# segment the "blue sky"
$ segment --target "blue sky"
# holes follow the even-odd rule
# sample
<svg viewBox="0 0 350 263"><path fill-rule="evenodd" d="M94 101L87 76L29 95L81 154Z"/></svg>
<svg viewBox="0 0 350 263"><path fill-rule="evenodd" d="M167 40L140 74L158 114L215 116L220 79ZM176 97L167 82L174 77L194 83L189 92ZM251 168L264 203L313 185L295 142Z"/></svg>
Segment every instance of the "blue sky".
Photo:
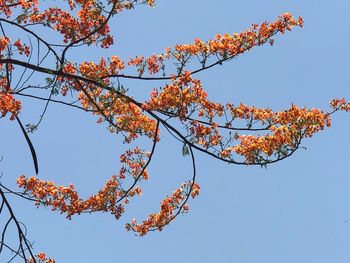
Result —
<svg viewBox="0 0 350 263"><path fill-rule="evenodd" d="M110 215L98 214L75 217L69 221L63 216L43 208L38 209L24 200L13 200L15 211L28 228L28 237L33 240L38 251L44 251L59 262L177 262L270 263L319 262L350 262L350 220L350 175L348 167L348 157L350 126L350 114L338 113L333 117L333 126L302 143L308 150L300 150L290 158L265 168L228 165L197 153L198 181L202 188L201 196L190 202L190 214L180 217L163 231L141 238L125 231L124 224L134 217L142 221L150 212L158 211L160 200L190 177L190 158L181 156L181 146L164 132L150 167L151 180L143 185L144 193L142 198L134 199L120 221L115 221ZM96 60L101 56L118 55L123 58L162 52L166 47L181 43L190 43L195 38L208 39L219 33L230 33L243 31L253 23L275 20L281 13L288 12L304 18L305 25L275 39L275 46L258 47L230 62L198 75L211 99L222 102L242 103L279 110L287 108L293 103L299 106L316 107L328 110L328 102L335 97L350 97L349 52L349 1L299 1L171 0L159 1L154 8L141 7L114 18L111 24L117 43L107 51L95 49L88 52L80 48L68 56L77 60ZM125 147L118 136L109 134L103 126L96 124L96 118L85 113L51 104L39 130L31 136L37 152L40 166L40 178L52 180L65 185L72 183L87 196L95 192L119 167L119 154ZM15 186L15 179L22 174L31 175L33 170L29 151L16 123L1 118L1 154L4 158L0 165L3 176L2 181L9 186ZM135 96L140 98L164 83L128 81L124 83ZM40 106L24 100L22 122L34 122L38 119Z"/></svg>

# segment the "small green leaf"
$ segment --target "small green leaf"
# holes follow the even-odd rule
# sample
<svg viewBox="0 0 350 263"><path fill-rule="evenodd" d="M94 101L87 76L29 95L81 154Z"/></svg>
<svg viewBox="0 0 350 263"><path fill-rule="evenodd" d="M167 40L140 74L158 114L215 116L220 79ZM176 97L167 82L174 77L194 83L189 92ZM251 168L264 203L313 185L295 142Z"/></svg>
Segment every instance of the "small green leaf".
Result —
<svg viewBox="0 0 350 263"><path fill-rule="evenodd" d="M51 85L54 81L52 78L48 77L46 78L45 79L46 83L49 85Z"/></svg>

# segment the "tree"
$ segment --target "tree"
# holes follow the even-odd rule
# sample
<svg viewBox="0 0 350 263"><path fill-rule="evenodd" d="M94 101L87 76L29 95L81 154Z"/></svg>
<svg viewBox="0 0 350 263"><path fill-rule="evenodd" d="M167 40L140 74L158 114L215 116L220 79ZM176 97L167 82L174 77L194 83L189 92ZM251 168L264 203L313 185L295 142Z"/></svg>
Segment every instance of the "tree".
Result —
<svg viewBox="0 0 350 263"><path fill-rule="evenodd" d="M276 21L253 25L250 29L238 34L218 35L206 42L196 38L193 43L167 48L164 53L147 57L139 56L126 60L114 55L109 58L101 58L98 62L78 61L68 52L80 46L91 48L96 45L102 48L109 48L113 41L109 26L114 16L127 9L131 9L140 4L154 5L153 1L121 1L105 4L93 1L70 1L66 9L41 7L35 2L9 2L1 3L4 18L0 19L2 27L1 54L2 75L0 101L2 115L18 122L32 154L35 173L40 170L34 147L26 132L36 131L50 104L55 103L92 113L98 117L98 123L105 123L111 133L120 135L124 143L137 146L120 155L121 167L119 173L112 176L97 194L83 200L73 186L60 186L35 176L21 176L16 180L23 192L17 192L1 184L2 212L9 211L9 217L3 230L2 249L8 248L25 261L50 262L43 253L35 255L21 225L14 214L5 194L12 194L34 202L38 206L47 206L64 214L69 218L80 213L109 212L118 220L130 199L142 193L140 182L148 179L148 167L160 138L160 130L181 142L183 155L190 157L193 167L193 176L162 201L159 213L151 215L140 224L135 219L126 225L127 229L143 236L152 230L161 230L180 214L188 211L187 199L199 195L200 188L196 181L196 166L194 150L201 152L221 161L234 164L266 166L291 156L300 146L302 140L330 125L330 115L339 110L350 111L350 105L343 99L331 100L331 109L328 113L317 109L300 108L294 105L286 110L278 112L265 108L250 107L243 104L235 105L231 103L223 104L209 100L200 80L196 77L199 73L229 61L256 46L273 44L273 37L279 33L283 33L303 24L302 18L295 18L289 13L282 14ZM38 122L24 126L21 122L21 96L31 98L33 102L44 101L45 107ZM145 102L134 99L135 94L124 84L126 79L145 81L162 81L161 88L154 90ZM17 225L19 240L19 250L10 247L3 241L10 223ZM148 138L152 144L149 149L140 149L146 143L142 138ZM58 34L44 39L44 33L52 31ZM71 103L71 97L78 99Z"/></svg>

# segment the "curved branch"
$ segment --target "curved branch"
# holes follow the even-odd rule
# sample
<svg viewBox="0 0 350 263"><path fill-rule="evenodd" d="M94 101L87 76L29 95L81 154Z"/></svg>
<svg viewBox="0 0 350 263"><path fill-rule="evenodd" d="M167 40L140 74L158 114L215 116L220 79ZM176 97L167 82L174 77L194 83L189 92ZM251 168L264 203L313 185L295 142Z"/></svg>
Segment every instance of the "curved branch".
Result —
<svg viewBox="0 0 350 263"><path fill-rule="evenodd" d="M159 121L157 121L155 132L155 137L154 135L153 143L150 155L146 163L143 167L139 174L135 179L133 183L123 195L116 203L119 203L128 196L129 192L133 189L147 168L150 163L154 153L156 145L158 141L157 136L158 138L159 125Z"/></svg>
<svg viewBox="0 0 350 263"><path fill-rule="evenodd" d="M194 154L191 146L189 146L190 154L191 155L193 172L191 183L190 187L185 199L181 205L178 209L176 213L161 227L163 227L167 225L171 222L181 213L184 206L187 202L191 194L196 178L196 166ZM154 231L159 229L159 227L155 228L149 230L151 231Z"/></svg>
<svg viewBox="0 0 350 263"><path fill-rule="evenodd" d="M33 260L33 263L37 262L33 253L31 249L31 245L28 241L26 237L25 233L22 229L20 223L16 217L11 206L8 201L1 187L0 188L0 195L10 215L10 217L14 222L16 226L18 234L19 244L20 249L21 253L18 252L23 258L26 263L27 261L26 252L24 251L28 250L29 253Z"/></svg>

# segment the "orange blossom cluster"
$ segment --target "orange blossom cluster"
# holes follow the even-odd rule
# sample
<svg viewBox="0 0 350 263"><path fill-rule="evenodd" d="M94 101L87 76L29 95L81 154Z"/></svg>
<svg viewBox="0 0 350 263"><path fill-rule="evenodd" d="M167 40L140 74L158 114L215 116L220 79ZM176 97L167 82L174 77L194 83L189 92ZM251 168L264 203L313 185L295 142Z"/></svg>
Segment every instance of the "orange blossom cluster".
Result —
<svg viewBox="0 0 350 263"><path fill-rule="evenodd" d="M350 101L348 102L346 102L345 98L340 98L342 99L334 99L330 102L330 106L335 110L339 110L343 111L350 112Z"/></svg>
<svg viewBox="0 0 350 263"><path fill-rule="evenodd" d="M10 119L13 120L17 114L18 114L21 109L21 102L14 99L13 95L8 93L8 92L3 91L1 92L0 93L0 117L4 117L7 113L11 113L11 115ZM2 79L0 80L1 82L2 80Z"/></svg>
<svg viewBox="0 0 350 263"><path fill-rule="evenodd" d="M191 109L195 105L200 105L209 113L209 111L212 115L214 111L219 111L223 108L220 104L214 103L207 100L207 93L203 90L202 86L201 81L193 78L189 71L184 71L186 72L178 77L172 77L172 84L168 84L160 91L155 90L151 93L151 97L149 101L143 105L143 108L149 110L155 110L169 112L173 113L181 119L186 117Z"/></svg>
<svg viewBox="0 0 350 263"><path fill-rule="evenodd" d="M28 45L22 44L20 39L19 39L13 43L13 47L14 46L18 49L16 50L11 50L12 54L15 51L19 52L18 53L18 54L23 55L23 54L27 56L27 58L30 54L30 49ZM10 44L10 38L8 37L0 37L0 58L2 58L5 56L1 53L3 53L5 49L9 48ZM0 63L0 68L2 68L2 66ZM12 68L13 70L13 67Z"/></svg>
<svg viewBox="0 0 350 263"><path fill-rule="evenodd" d="M133 65L137 67L140 77L144 72L147 67L149 73L152 74L158 73L160 69L164 69L163 61L166 59L174 59L180 62L182 68L184 67L191 57L201 57L201 62L204 66L209 56L214 56L218 58L222 61L232 58L256 46L262 45L268 42L273 43L272 37L279 32L283 33L287 30L291 30L295 26L303 27L303 20L300 16L297 20L289 13L284 13L275 22L269 23L265 22L260 25L254 24L252 28L240 33L219 35L218 33L215 38L206 42L196 38L193 44L186 44L176 45L174 50L167 48L164 54L156 55L154 54L150 57L146 58L142 56L138 56L128 61L128 65Z"/></svg>
<svg viewBox="0 0 350 263"><path fill-rule="evenodd" d="M155 214L150 214L147 220L143 221L140 225L134 218L131 223L126 224L126 228L128 231L131 230L142 236L146 235L150 231L158 230L161 231L170 221L174 219L175 214L180 208L180 212L188 212L189 206L184 203L189 195L190 195L194 198L199 195L200 191L200 187L197 183L187 182L183 183L181 187L174 191L172 195L167 197L163 200L162 200L159 213Z"/></svg>
<svg viewBox="0 0 350 263"><path fill-rule="evenodd" d="M238 145L230 145L221 148L220 156L224 158L232 158L232 152L245 157L245 163L250 164L256 164L267 159L261 159L261 155L270 156L274 154L280 158L286 156L292 150L297 148L300 142L303 137L310 137L315 133L331 125L331 121L328 113L325 113L318 109L313 109L299 108L293 104L289 110L274 112L269 109L260 109L242 104L235 108L232 104L227 104L225 110L225 116L231 116L231 120L222 127L227 128L231 128L234 121L241 119L247 120L250 124L258 122L262 124L267 124L265 130L272 132L264 135L239 135L236 132L232 137L225 141L226 145L232 141L239 140ZM225 144L223 138L219 132L218 125L214 122L208 122L212 125L204 124L196 120L192 121L190 130L193 136L194 141L206 148L213 146Z"/></svg>
<svg viewBox="0 0 350 263"><path fill-rule="evenodd" d="M45 253L41 252L35 256L36 260L36 262L41 263L55 263L56 261L54 259L50 258L47 257ZM33 263L35 262L33 258L31 257L28 262L29 263Z"/></svg>
<svg viewBox="0 0 350 263"><path fill-rule="evenodd" d="M17 179L18 186L25 189L25 193L32 198L36 200L36 206L43 205L51 207L53 211L59 211L66 214L69 220L74 215L89 212L89 213L99 211L108 212L114 215L116 219L119 219L124 211L124 205L120 204L120 200L124 199L124 204L129 203L128 198L137 195L142 195L142 191L139 186L135 186L127 191L122 188L122 181L127 175L134 180L139 177L143 180L148 180L148 172L144 169L145 163L144 158L149 158L150 154L138 148L132 150L128 150L125 154L122 154L120 158L123 165L120 170L119 175L114 175L107 181L102 189L96 194L91 196L85 200L80 198L73 184L67 187L56 185L50 181L44 181L34 177L27 178L23 175Z"/></svg>
<svg viewBox="0 0 350 263"><path fill-rule="evenodd" d="M37 8L38 4L38 0L20 0L22 1L14 0L0 0L0 12L6 15L6 17L10 17L12 14L15 7L17 12L19 8L20 8L22 12L20 13L25 14L26 14L34 12ZM22 16L18 16L17 19L21 17Z"/></svg>
<svg viewBox="0 0 350 263"><path fill-rule="evenodd" d="M246 163L256 163L260 160L258 158L262 152L268 156L276 153L280 153L286 147L295 148L302 137L310 137L315 133L321 130L326 126L330 126L330 121L329 114L323 113L321 110L300 108L294 105L289 109L281 112L274 112L269 109L261 109L254 107L249 107L243 104L236 107L228 102L225 106L208 100L206 92L204 92L200 81L193 78L188 70L184 74L177 77L173 77L172 82L160 91L154 90L151 95L151 99L143 106L144 109L170 113L184 121L188 120L188 116L196 112L200 118L205 119L204 123L200 121L191 119L189 126L189 130L192 140L206 149L210 147L227 144L223 137L220 133L218 125L215 121L224 116L226 122L223 128L232 128L234 121L241 119L247 120L251 123L259 122L263 125L267 125L266 130L270 130L273 134L267 134L263 136L244 135L240 136L235 134L233 138L229 138L229 142L232 140L240 140L239 144L235 146L228 146L220 148L220 156L225 158L230 157L232 152L244 156Z"/></svg>
<svg viewBox="0 0 350 263"><path fill-rule="evenodd" d="M271 112L272 116L265 120L270 123L269 130L273 133L262 136L245 135L237 136L240 141L238 145L224 149L221 154L224 158L232 152L232 151L245 157L245 163L258 163L262 154L269 156L273 154L283 157L291 152L283 152L288 149L292 150L297 148L300 142L303 137L310 137L315 133L331 125L331 121L328 113L325 113L318 109L313 109L299 108L293 104L290 109L279 112Z"/></svg>
<svg viewBox="0 0 350 263"><path fill-rule="evenodd" d="M125 136L125 142L129 142L137 138L141 135L145 135L151 138L155 138L156 125L156 121L147 116L139 107L125 97L121 97L117 92L109 91L102 93L103 89L92 85L90 91L80 92L79 97L82 105L85 109L92 110L95 114L101 116L98 120L99 123L109 121L109 128L110 132L122 132Z"/></svg>
<svg viewBox="0 0 350 263"><path fill-rule="evenodd" d="M65 77L58 78L62 85L61 93L65 96L69 88L80 91L78 97L83 108L90 111L99 116L98 123L108 122L110 132L122 132L125 136L125 141L129 142L139 137L139 135L145 135L154 139L155 133L156 121L147 116L138 105L136 105L125 96L121 96L120 93L125 95L125 91L121 90L115 93L113 90L105 91L104 87L110 85L110 79L103 77L117 73L124 69L124 63L118 56L112 56L108 62L102 58L98 64L91 62L84 62L79 65L79 71L81 75L90 79L98 81L102 85L96 85L89 83L81 83L73 78ZM74 74L77 72L76 66L68 62L63 69L65 73Z"/></svg>
<svg viewBox="0 0 350 263"><path fill-rule="evenodd" d="M67 11L57 7L52 7L40 12L38 0L23 0L19 1L11 0L0 0L0 12L4 13L9 18L13 13L13 9L16 8L15 19L18 23L26 24L31 23L41 24L49 27L63 35L64 43L73 42L86 37L83 42L89 44L100 42L100 46L107 49L113 42L113 38L110 31L107 18L116 13L120 12L124 9L131 9L134 4L140 4L144 3L153 6L155 2L150 0L145 1L139 0L120 0L104 3L112 8L107 12L102 6L100 1L94 0L67 0L68 4Z"/></svg>

